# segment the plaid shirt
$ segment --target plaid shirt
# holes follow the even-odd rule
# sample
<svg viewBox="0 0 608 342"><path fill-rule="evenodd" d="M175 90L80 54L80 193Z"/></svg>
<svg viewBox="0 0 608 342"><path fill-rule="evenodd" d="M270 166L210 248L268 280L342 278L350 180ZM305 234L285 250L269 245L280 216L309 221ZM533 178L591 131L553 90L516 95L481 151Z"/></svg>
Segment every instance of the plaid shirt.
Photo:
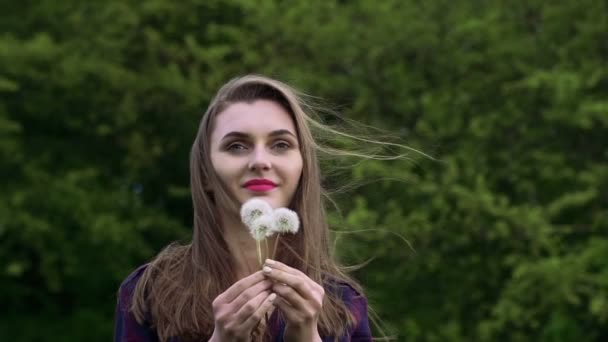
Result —
<svg viewBox="0 0 608 342"><path fill-rule="evenodd" d="M132 299L134 288L144 271L147 265L143 265L130 274L121 285L118 292L118 298L115 316L115 342L146 342L159 341L155 330L147 324L139 324L129 309ZM350 341L363 342L372 341L371 333L369 325L366 298L358 294L353 288L346 284L340 286L342 300L349 307L355 318L355 324L345 335L340 337L337 341L344 342ZM283 334L285 327L285 323L275 309L271 316L267 328L274 342L283 342ZM334 342L334 336L322 336L322 342ZM180 338L174 337L169 340L171 342L179 342Z"/></svg>

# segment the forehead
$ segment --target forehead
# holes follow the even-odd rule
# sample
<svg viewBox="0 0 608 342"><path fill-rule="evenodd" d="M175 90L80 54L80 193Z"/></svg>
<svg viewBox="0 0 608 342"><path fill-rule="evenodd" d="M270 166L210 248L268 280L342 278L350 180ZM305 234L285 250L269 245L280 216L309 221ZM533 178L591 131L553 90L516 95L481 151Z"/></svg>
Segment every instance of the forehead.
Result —
<svg viewBox="0 0 608 342"><path fill-rule="evenodd" d="M216 116L211 135L212 141L216 141L222 138L225 134L235 131L256 135L264 135L273 131L281 129L285 129L297 135L294 123L290 114L280 105L274 101L266 100L256 100L250 103L240 102L232 104Z"/></svg>

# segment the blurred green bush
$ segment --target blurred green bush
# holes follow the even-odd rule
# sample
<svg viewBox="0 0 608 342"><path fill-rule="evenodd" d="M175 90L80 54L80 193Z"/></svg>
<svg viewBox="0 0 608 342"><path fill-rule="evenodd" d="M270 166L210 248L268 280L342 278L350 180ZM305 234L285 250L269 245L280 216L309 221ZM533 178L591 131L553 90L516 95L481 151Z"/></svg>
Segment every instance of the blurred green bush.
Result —
<svg viewBox="0 0 608 342"><path fill-rule="evenodd" d="M333 104L344 117L393 131L407 144L437 157L437 162L412 154L409 162L364 162L326 179L331 188L346 177L362 184L359 188L335 196L343 212L332 211L339 255L349 264L375 259L354 274L365 284L372 304L400 341L604 341L608 336L608 3L604 1L370 1L172 1L166 0L85 2L67 1L0 2L0 172L3 180L0 197L0 339L15 341L106 341L111 338L116 289L126 275L172 240L189 240L192 210L189 194L188 153L200 116L217 87L232 77L252 72L275 76Z"/></svg>

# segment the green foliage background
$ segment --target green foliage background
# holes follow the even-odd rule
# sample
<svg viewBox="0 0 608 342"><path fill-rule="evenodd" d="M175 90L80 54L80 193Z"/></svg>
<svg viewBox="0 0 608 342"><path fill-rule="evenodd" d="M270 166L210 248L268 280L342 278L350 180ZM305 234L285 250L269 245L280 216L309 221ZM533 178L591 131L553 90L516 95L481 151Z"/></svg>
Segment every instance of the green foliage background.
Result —
<svg viewBox="0 0 608 342"><path fill-rule="evenodd" d="M371 304L400 341L606 341L608 337L608 2L599 0L557 1L480 1L410 0L310 1L194 0L104 1L0 1L0 211L0 341L105 341L112 338L115 290L126 275L172 240L189 240L192 210L188 186L188 153L200 116L217 87L234 76L252 72L275 76L333 104L345 117L395 132L406 144L434 155L437 161L412 155L414 162L367 162L348 169L347 177L364 185L337 197L343 220L334 212L338 251L346 263L372 262L355 274L367 288ZM371 228L375 230L349 234L345 232ZM410 241L411 249L396 234Z"/></svg>

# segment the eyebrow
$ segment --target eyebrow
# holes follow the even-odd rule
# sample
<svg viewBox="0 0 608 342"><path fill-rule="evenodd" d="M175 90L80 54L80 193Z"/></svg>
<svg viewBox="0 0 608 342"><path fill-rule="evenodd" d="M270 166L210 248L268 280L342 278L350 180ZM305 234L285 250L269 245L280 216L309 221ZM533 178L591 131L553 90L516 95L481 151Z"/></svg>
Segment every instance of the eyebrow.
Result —
<svg viewBox="0 0 608 342"><path fill-rule="evenodd" d="M285 129L278 129L280 130L275 130L270 133L269 134L270 137L274 137L284 135L290 135L294 137L294 138L298 138L290 131ZM245 138L249 138L250 136L251 135L245 133L236 131L233 131L228 133L221 139L223 140L230 137Z"/></svg>

